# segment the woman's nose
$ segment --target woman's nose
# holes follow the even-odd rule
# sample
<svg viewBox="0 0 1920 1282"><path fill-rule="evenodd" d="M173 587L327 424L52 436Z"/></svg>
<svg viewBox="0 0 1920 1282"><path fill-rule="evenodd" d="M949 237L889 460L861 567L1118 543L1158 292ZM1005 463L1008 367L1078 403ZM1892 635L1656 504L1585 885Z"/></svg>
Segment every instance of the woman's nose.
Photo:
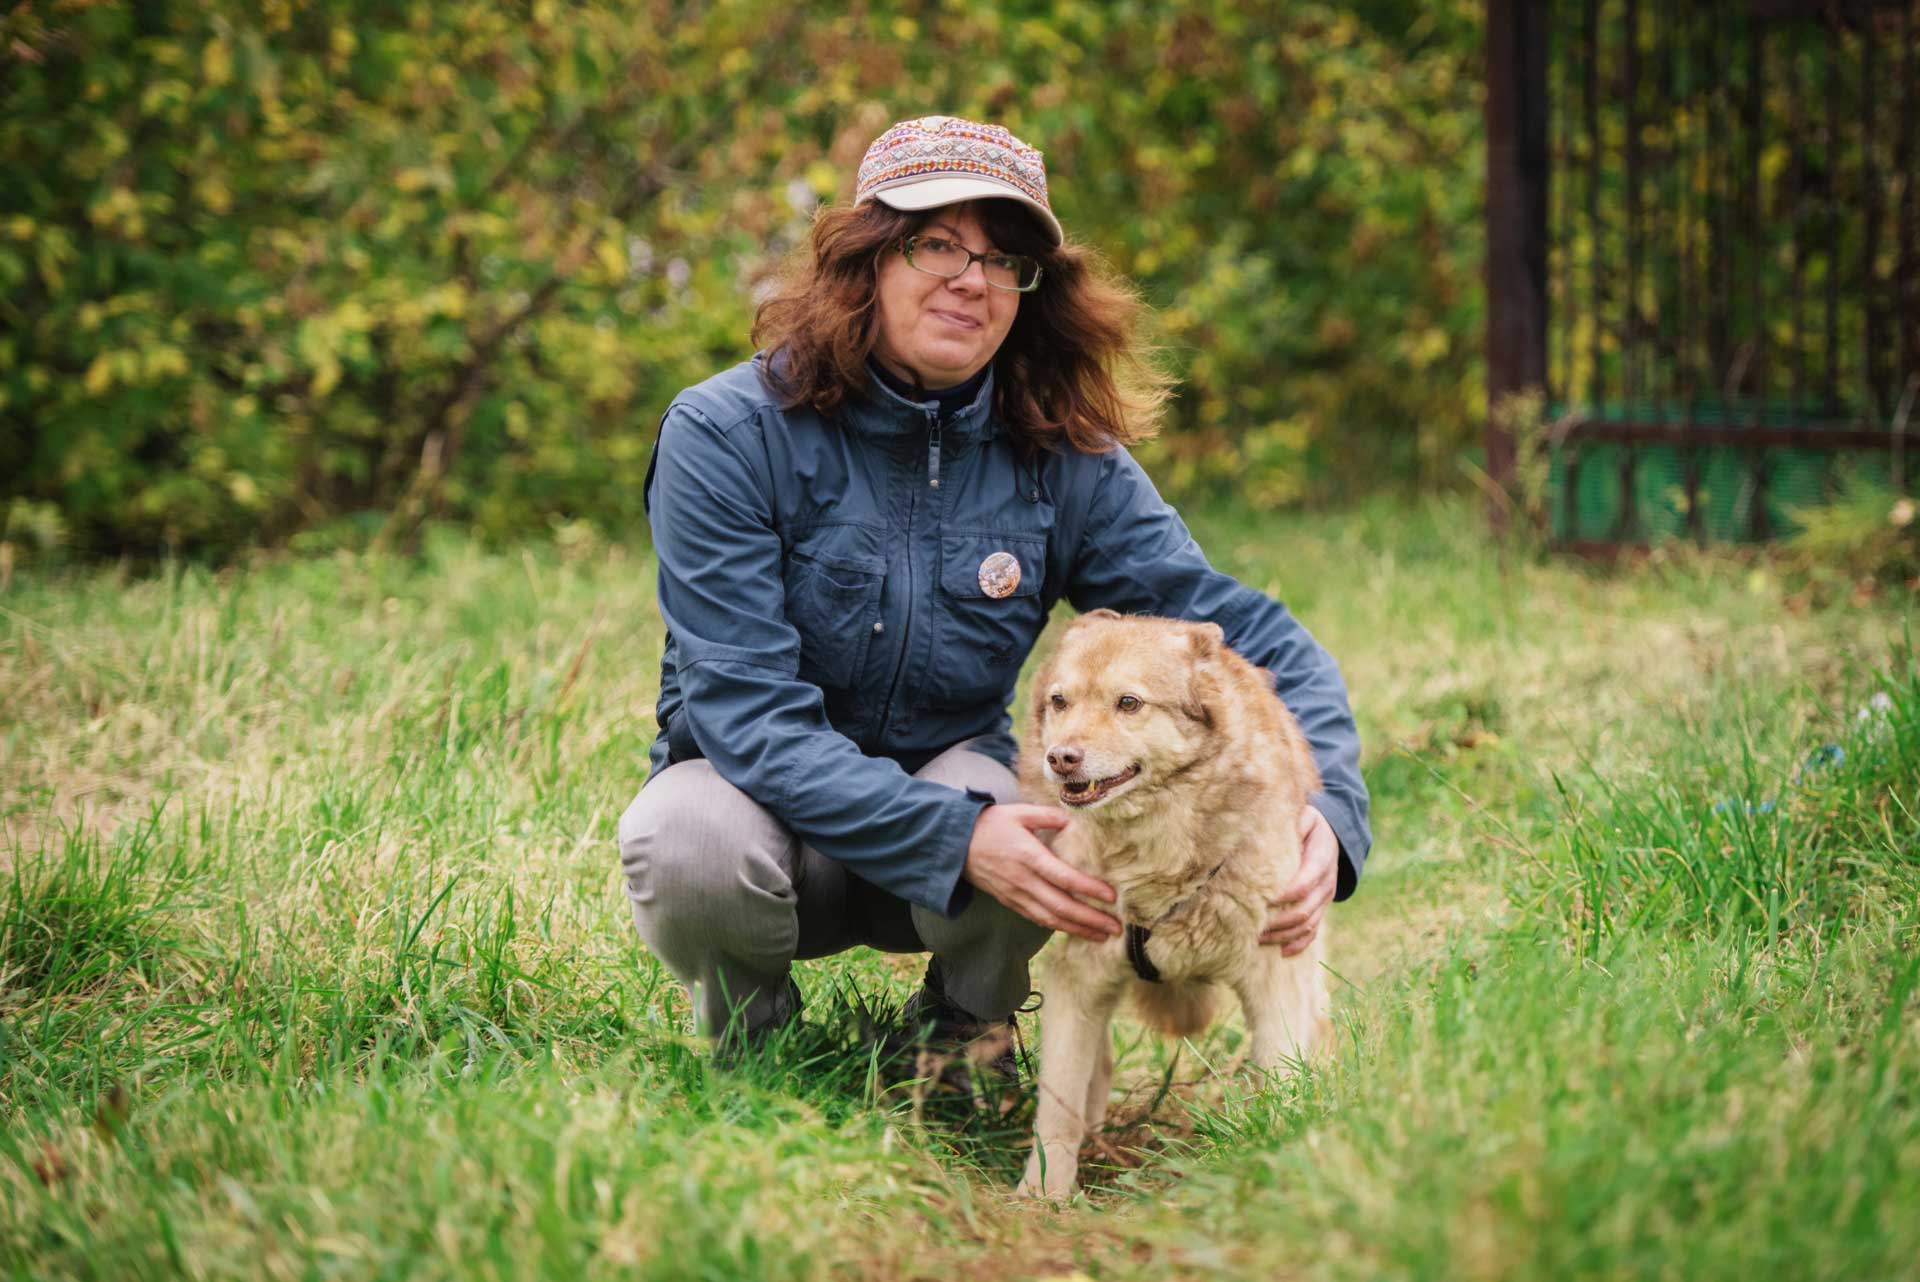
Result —
<svg viewBox="0 0 1920 1282"><path fill-rule="evenodd" d="M965 270L959 275L949 279L949 285L965 293L976 295L983 294L987 286L984 263L978 260L970 261Z"/></svg>

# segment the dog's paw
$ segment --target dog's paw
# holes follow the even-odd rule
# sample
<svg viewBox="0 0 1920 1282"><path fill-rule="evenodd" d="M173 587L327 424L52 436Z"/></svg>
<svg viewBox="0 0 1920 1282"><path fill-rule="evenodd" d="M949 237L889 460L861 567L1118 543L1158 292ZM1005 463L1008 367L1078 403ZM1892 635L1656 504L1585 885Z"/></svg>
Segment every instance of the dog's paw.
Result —
<svg viewBox="0 0 1920 1282"><path fill-rule="evenodd" d="M1015 1196L1026 1200L1043 1201L1051 1201L1058 1204L1064 1204L1070 1200L1075 1190L1073 1186L1048 1188L1042 1186L1040 1181L1023 1178L1015 1190Z"/></svg>
<svg viewBox="0 0 1920 1282"><path fill-rule="evenodd" d="M1015 1191L1017 1197L1035 1200L1049 1200L1059 1203L1067 1202L1076 1190L1075 1178L1077 1173L1075 1163L1056 1160L1045 1163L1045 1170L1037 1150L1029 1159L1025 1172Z"/></svg>

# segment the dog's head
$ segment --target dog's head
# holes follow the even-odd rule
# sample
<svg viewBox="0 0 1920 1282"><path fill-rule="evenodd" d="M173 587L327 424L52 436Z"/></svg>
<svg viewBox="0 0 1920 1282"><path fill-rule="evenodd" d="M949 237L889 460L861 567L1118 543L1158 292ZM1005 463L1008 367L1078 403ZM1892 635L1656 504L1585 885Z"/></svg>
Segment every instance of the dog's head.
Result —
<svg viewBox="0 0 1920 1282"><path fill-rule="evenodd" d="M1218 625L1120 615L1102 608L1076 619L1037 676L1031 692L1031 731L1026 751L1039 759L1029 776L1062 804L1074 809L1103 810L1126 797L1132 802L1112 808L1131 815L1167 780L1219 746L1220 687L1216 665L1225 641Z"/></svg>

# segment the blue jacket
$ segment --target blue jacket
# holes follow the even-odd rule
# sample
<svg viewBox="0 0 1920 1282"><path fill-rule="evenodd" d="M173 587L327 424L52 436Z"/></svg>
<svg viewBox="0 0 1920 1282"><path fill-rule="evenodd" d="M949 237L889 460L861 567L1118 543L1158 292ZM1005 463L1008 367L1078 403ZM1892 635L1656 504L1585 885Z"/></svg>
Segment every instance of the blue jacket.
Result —
<svg viewBox="0 0 1920 1282"><path fill-rule="evenodd" d="M874 380L868 394L828 420L809 410L782 411L761 381L762 355L683 391L665 413L645 490L658 564L658 600L667 628L651 770L699 756L817 850L894 895L953 916L972 894L961 876L974 824L988 797L912 778L911 772L957 741L985 735L984 749L1010 766L1015 751L1007 710L1021 666L1056 602L1220 623L1233 648L1269 670L1311 744L1325 787L1315 799L1342 846L1339 897L1350 895L1371 842L1354 723L1337 663L1281 605L1214 569L1127 450L1087 454L1069 448L1025 458L991 411L991 377L970 405L941 418L934 402L916 404ZM978 583L982 561L1000 551L1017 558L1021 574L1011 595L991 598Z"/></svg>

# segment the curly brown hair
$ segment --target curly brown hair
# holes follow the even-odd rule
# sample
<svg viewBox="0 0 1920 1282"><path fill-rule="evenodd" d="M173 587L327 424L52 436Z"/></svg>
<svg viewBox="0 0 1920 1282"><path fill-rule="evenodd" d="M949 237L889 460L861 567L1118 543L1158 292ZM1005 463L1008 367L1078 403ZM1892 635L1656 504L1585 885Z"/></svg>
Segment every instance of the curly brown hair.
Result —
<svg viewBox="0 0 1920 1282"><path fill-rule="evenodd" d="M1029 447L1047 447L1065 441L1081 451L1098 452L1147 439L1157 431L1171 383L1140 331L1148 305L1091 250L1070 242L1056 248L1031 216L1014 201L991 199L971 203L993 245L1001 251L1031 255L1043 266L1039 289L1022 297L1013 325L994 357L994 410L1003 423ZM904 212L870 200L858 206L827 208L815 218L809 244L798 250L777 291L757 308L751 339L774 358L766 363L770 382L784 409L808 406L825 416L868 390L868 359L876 346L876 291L880 257L942 210Z"/></svg>

